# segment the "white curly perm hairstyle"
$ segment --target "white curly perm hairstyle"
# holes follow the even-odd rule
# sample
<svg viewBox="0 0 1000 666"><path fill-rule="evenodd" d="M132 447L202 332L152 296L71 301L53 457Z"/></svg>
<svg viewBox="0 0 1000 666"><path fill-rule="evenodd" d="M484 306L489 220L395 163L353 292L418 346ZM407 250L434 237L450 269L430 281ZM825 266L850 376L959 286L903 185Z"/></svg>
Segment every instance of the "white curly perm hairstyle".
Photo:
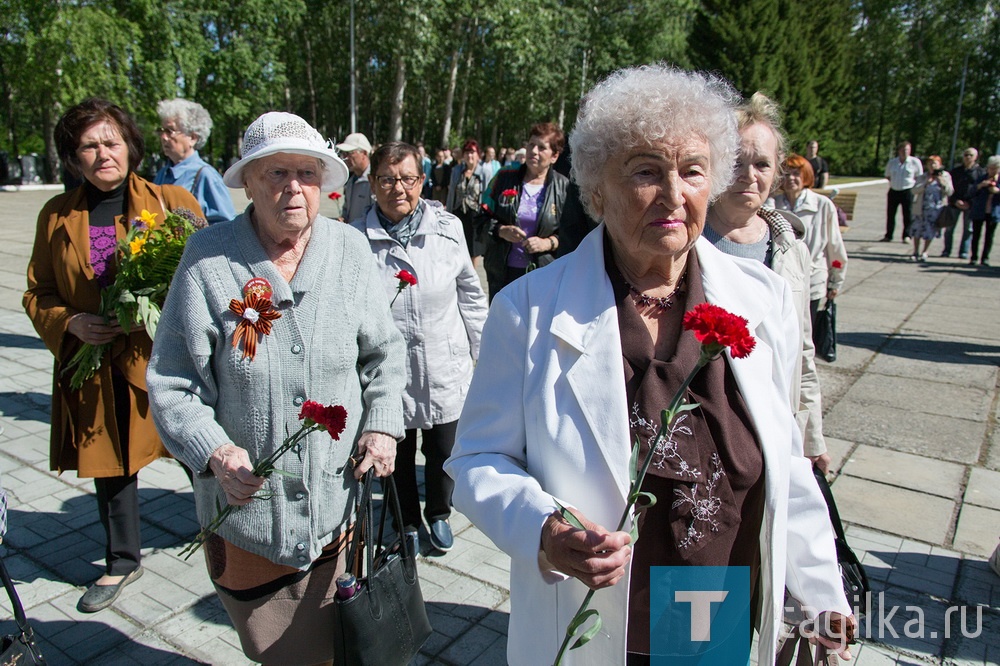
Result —
<svg viewBox="0 0 1000 666"><path fill-rule="evenodd" d="M697 72L687 72L665 64L654 64L618 70L600 82L583 97L574 128L569 137L572 159L572 176L581 189L581 198L590 213L592 196L600 181L601 171L609 156L665 139L694 134L707 141L710 149L710 176L712 201L724 192L732 182L739 141L735 111L741 97L726 80L713 75Z"/></svg>

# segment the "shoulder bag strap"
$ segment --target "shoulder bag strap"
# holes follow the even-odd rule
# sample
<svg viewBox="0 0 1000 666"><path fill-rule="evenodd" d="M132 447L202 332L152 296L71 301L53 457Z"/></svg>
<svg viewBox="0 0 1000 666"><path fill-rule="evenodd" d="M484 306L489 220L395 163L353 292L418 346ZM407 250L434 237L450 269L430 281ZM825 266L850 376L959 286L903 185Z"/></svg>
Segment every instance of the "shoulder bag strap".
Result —
<svg viewBox="0 0 1000 666"><path fill-rule="evenodd" d="M0 558L0 577L9 597L13 611L15 620L21 632L29 636L32 636L32 630L28 623L21 601L7 570L2 558Z"/></svg>
<svg viewBox="0 0 1000 666"><path fill-rule="evenodd" d="M830 487L822 471L814 466L813 470L817 483L826 502L828 509L829 516L838 540L846 543L846 537L840 516Z"/></svg>
<svg viewBox="0 0 1000 666"><path fill-rule="evenodd" d="M202 174L205 168L203 165L196 173L192 186L192 193L197 190Z"/></svg>

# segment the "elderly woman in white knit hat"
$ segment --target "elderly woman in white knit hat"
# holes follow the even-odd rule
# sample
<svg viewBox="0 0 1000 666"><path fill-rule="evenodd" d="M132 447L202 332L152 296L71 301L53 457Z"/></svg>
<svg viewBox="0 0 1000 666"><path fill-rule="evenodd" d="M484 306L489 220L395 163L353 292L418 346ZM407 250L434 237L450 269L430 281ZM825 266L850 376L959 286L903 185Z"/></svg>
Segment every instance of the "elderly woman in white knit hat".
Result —
<svg viewBox="0 0 1000 666"><path fill-rule="evenodd" d="M347 168L314 128L293 114L271 112L259 117L246 129L243 156L223 176L228 187L242 187L252 202L241 216L199 232L189 241L162 313L147 377L154 421L169 451L193 470L197 513L203 527L215 517L218 503L240 506L204 544L210 576L237 630L247 657L264 663L311 664L332 660L334 580L347 569L345 547L352 515L354 482L348 460L356 446L354 478L373 468L379 477L392 473L397 440L402 437L403 341L390 316L389 301L367 242L357 230L318 215L321 190L339 189L347 178ZM346 407L347 425L338 442L320 430L276 462L280 473L267 478L266 498L254 497L266 480L252 474L252 462L270 455L300 424L298 416L305 400ZM245 304L253 297L257 321L268 320L274 325L254 330L255 345L248 346L237 330L251 320L233 313L231 301Z"/></svg>

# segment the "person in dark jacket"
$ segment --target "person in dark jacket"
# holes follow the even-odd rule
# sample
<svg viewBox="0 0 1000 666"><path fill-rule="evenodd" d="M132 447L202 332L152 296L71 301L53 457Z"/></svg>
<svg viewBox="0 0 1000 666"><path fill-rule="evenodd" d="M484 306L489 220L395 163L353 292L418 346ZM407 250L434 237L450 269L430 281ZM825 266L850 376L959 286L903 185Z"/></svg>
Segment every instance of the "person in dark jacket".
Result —
<svg viewBox="0 0 1000 666"><path fill-rule="evenodd" d="M489 288L490 299L505 286L532 269L553 262L559 245L560 220L564 210L569 180L552 168L564 146L565 138L561 129L552 122L534 124L529 135L524 163L515 169L503 169L495 176L487 193L483 198L483 212L480 217L486 236L484 262Z"/></svg>
<svg viewBox="0 0 1000 666"><path fill-rule="evenodd" d="M950 171L954 191L949 200L950 205L962 211L962 220L961 224L962 232L958 256L963 259L968 257L972 235L972 217L971 213L972 199L975 194L975 184L981 181L985 173L984 168L977 163L978 153L977 148L970 147L963 150L962 163ZM955 229L958 225L943 230L944 247L941 256L948 258L951 254Z"/></svg>

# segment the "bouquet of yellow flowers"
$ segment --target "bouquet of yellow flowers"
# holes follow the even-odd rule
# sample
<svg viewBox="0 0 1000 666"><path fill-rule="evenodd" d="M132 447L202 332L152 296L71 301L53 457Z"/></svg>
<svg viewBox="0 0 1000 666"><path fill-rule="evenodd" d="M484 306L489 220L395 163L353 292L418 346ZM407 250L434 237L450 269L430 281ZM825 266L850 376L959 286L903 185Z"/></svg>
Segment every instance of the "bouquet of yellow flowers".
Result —
<svg viewBox="0 0 1000 666"><path fill-rule="evenodd" d="M144 327L152 340L155 335L156 328L171 280L176 270L188 238L197 230L206 226L206 221L187 209L180 208L166 213L163 221L156 221L159 215L145 210L132 222L124 240L119 242L117 249L118 266L114 282L102 291L99 314L109 322L113 316L127 333L134 327ZM71 387L77 391L99 369L105 353L112 344L92 345L85 342L69 361L64 372L72 370Z"/></svg>

